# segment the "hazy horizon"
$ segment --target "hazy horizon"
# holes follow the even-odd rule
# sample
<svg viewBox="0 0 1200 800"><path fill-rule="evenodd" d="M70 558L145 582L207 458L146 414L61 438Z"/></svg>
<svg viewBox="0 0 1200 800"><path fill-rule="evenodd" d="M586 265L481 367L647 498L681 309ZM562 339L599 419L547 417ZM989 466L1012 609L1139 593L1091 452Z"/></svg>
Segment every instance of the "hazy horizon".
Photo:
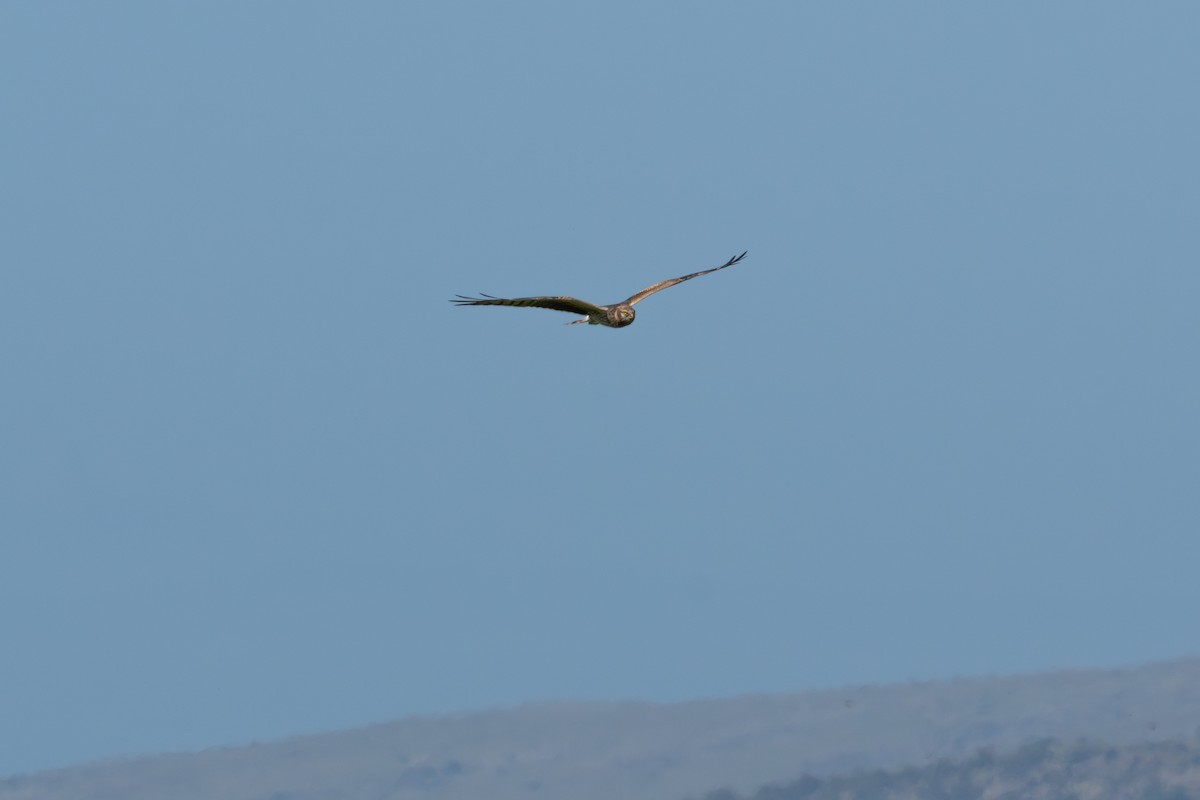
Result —
<svg viewBox="0 0 1200 800"><path fill-rule="evenodd" d="M408 717L557 699L658 701L1155 661L1198 652L1199 450L1200 106L1191 100L1200 66L1200 6L1178 1L1139 7L1085 3L903 6L760 4L162 4L136 0L118 5L16 2L0 5L0 235L6 268L0 271L0 776L126 754L183 751ZM571 316L541 309L453 308L454 294L567 294L609 303L657 281L717 265L747 249L745 262L647 298L630 328L564 327Z"/></svg>
<svg viewBox="0 0 1200 800"><path fill-rule="evenodd" d="M696 700L679 703L617 702L534 703L507 709L407 718L358 728L204 750L98 762L0 781L0 799L41 800L118 796L126 800L316 800L329 797L410 800L527 800L532 796L569 796L578 800L703 798L723 787L751 793L767 784L791 783L802 775L854 779L882 769L909 773L925 765L980 756L980 747L999 754L1033 743L1039 753L1050 739L1070 748L1081 740L1110 764L1114 747L1170 742L1170 752L1190 740L1200 747L1200 657L1115 669L1080 669L1010 676L992 676ZM1013 769L1006 769L989 783L1012 781ZM1149 781L1164 764L1147 762Z"/></svg>

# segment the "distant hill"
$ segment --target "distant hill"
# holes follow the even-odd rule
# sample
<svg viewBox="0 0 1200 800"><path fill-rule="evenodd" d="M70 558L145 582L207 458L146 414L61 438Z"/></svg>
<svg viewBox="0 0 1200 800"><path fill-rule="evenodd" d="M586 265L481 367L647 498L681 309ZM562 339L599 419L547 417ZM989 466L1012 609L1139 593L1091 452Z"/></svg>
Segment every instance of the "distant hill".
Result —
<svg viewBox="0 0 1200 800"><path fill-rule="evenodd" d="M1165 741L1116 746L1092 741L1067 742L1043 739L1002 755L987 747L966 760L943 759L929 765L887 771L879 770L823 779L809 775L785 784L767 786L746 798L726 789L708 794L703 800L928 800L979 800L986 797L996 800L1128 800L1195 800L1200 797L1200 739Z"/></svg>
<svg viewBox="0 0 1200 800"><path fill-rule="evenodd" d="M350 731L292 738L272 743L97 763L0 780L0 800L411 800L528 800L535 798L582 800L677 800L725 786L742 793L808 773L819 778L861 770L888 769L944 758L970 758L980 747L1012 748L1037 738L1100 739L1116 744L1200 735L1200 658L1117 670L1074 670L1015 677L989 677L881 686L858 686L794 694L749 696L661 705L644 703L549 703L472 714L407 719Z"/></svg>

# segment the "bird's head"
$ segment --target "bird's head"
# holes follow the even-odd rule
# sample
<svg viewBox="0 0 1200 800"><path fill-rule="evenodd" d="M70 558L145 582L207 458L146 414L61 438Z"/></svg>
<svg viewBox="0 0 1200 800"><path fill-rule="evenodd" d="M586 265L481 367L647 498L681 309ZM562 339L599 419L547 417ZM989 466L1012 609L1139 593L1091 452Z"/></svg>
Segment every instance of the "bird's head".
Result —
<svg viewBox="0 0 1200 800"><path fill-rule="evenodd" d="M621 305L614 308L612 314L613 322L615 327L623 327L633 323L635 316L635 311L631 306Z"/></svg>

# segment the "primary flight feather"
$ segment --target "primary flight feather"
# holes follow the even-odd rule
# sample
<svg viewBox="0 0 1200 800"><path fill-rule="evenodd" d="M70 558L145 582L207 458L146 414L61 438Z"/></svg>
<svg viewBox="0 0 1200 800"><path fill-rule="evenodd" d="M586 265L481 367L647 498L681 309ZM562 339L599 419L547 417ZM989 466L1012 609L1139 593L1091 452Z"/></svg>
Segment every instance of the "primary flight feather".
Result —
<svg viewBox="0 0 1200 800"><path fill-rule="evenodd" d="M484 306L489 305L543 308L584 315L584 317L566 324L590 323L618 328L630 325L635 319L634 305L655 293L685 281L723 269L738 263L747 255L743 252L719 266L654 284L638 292L621 302L608 305L595 305L573 297L561 296L543 296L505 299L482 294L478 299L459 295L451 302L464 306Z"/></svg>

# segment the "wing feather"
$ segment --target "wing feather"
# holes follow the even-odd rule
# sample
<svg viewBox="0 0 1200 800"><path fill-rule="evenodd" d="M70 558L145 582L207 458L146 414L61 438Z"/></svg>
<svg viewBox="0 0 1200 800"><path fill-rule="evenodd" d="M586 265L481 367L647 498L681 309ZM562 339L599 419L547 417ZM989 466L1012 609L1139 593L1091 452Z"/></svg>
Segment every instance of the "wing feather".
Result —
<svg viewBox="0 0 1200 800"><path fill-rule="evenodd" d="M725 263L717 267L697 272L680 277L663 281L652 285L633 295L624 302L631 306L657 292L693 278L723 269L738 263L745 257L748 251L732 258Z"/></svg>
<svg viewBox="0 0 1200 800"><path fill-rule="evenodd" d="M573 297L563 296L547 296L516 298L497 298L482 294L479 298L475 298L458 295L451 302L461 306L485 306L489 305L523 307L534 307L584 315L604 314L603 308Z"/></svg>

